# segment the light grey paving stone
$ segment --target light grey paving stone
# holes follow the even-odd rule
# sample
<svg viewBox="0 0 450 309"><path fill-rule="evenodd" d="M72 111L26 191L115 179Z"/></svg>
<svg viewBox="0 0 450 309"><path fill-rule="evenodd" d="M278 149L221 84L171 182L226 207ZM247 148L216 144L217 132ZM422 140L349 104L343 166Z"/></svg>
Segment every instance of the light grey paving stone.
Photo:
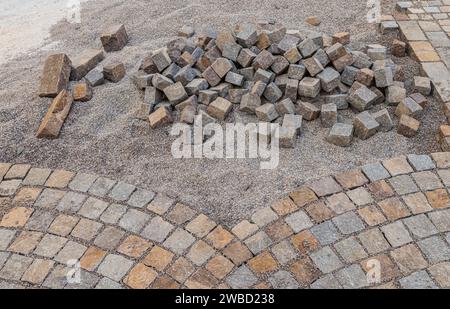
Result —
<svg viewBox="0 0 450 309"><path fill-rule="evenodd" d="M299 288L299 284L289 272L282 270L280 270L272 275L268 280L274 289L297 289Z"/></svg>
<svg viewBox="0 0 450 309"><path fill-rule="evenodd" d="M100 217L100 220L106 223L111 224L116 224L119 220L126 212L128 208L127 206L120 204L111 204L102 214Z"/></svg>
<svg viewBox="0 0 450 309"><path fill-rule="evenodd" d="M428 213L428 215L431 220L436 227L440 232L449 232L450 230L450 209L445 209L447 210L439 210L434 212ZM1 241L1 237L0 235L0 239ZM1 231L0 234L1 236Z"/></svg>
<svg viewBox="0 0 450 309"><path fill-rule="evenodd" d="M402 222L398 221L381 227L381 229L384 235L392 247L397 247L401 246L410 242L412 242L412 239L406 228Z"/></svg>
<svg viewBox="0 0 450 309"><path fill-rule="evenodd" d="M57 236L50 234L45 234L41 241L40 242L37 246L34 252L34 254L49 258L53 258L63 247L67 242L67 238L65 238Z"/></svg>
<svg viewBox="0 0 450 309"><path fill-rule="evenodd" d="M119 244L122 238L123 238L125 234L126 233L121 230L111 226L108 226L95 238L94 243L97 246L103 249L110 250L112 250L116 248Z"/></svg>
<svg viewBox="0 0 450 309"><path fill-rule="evenodd" d="M110 279L106 277L103 277L98 283L95 288L98 289L123 289L122 285L117 282Z"/></svg>
<svg viewBox="0 0 450 309"><path fill-rule="evenodd" d="M400 279L399 282L400 286L405 289L436 289L437 287L430 277L426 271L422 270L422 271L415 272L408 276Z"/></svg>
<svg viewBox="0 0 450 309"><path fill-rule="evenodd" d="M323 272L324 273L330 273L342 267L343 265L336 254L332 251L330 247L324 247L319 250L310 254L310 257L319 270Z"/></svg>
<svg viewBox="0 0 450 309"><path fill-rule="evenodd" d="M98 177L95 175L84 173L77 173L76 175L69 184L68 187L72 190L81 192L86 193Z"/></svg>
<svg viewBox="0 0 450 309"><path fill-rule="evenodd" d="M13 253L6 262L3 267L0 271L0 278L19 281L22 276L31 264L33 260L32 258L19 255Z"/></svg>
<svg viewBox="0 0 450 309"><path fill-rule="evenodd" d="M4 177L5 180L18 179L24 179L28 172L31 167L31 165L27 164L14 164L8 171Z"/></svg>
<svg viewBox="0 0 450 309"><path fill-rule="evenodd" d="M78 214L87 218L92 219L98 219L108 206L108 203L105 202L97 198L91 197L89 197L83 205L78 212Z"/></svg>
<svg viewBox="0 0 450 309"><path fill-rule="evenodd" d="M252 215L251 220L260 227L262 227L278 219L278 215L269 207L265 207L260 209L259 209Z"/></svg>
<svg viewBox="0 0 450 309"><path fill-rule="evenodd" d="M42 285L45 287L55 289L61 289L65 287L67 283L67 276L69 272L71 269L63 265L57 265L50 273L44 281Z"/></svg>
<svg viewBox="0 0 450 309"><path fill-rule="evenodd" d="M271 250L275 257L281 265L285 265L297 257L297 255L294 249L287 239L273 246Z"/></svg>
<svg viewBox="0 0 450 309"><path fill-rule="evenodd" d="M376 162L376 163L369 164L362 166L362 170L365 175L369 178L371 182L374 182L380 180L385 179L390 177L390 175L380 162Z"/></svg>
<svg viewBox="0 0 450 309"><path fill-rule="evenodd" d="M332 219L333 222L343 234L347 235L350 234L363 230L365 227L363 221L353 212L347 212Z"/></svg>
<svg viewBox="0 0 450 309"><path fill-rule="evenodd" d="M135 190L137 188L133 185L122 182L118 182L111 191L108 196L113 199L117 201L124 201L128 200L128 199Z"/></svg>
<svg viewBox="0 0 450 309"><path fill-rule="evenodd" d="M28 221L25 227L29 230L45 232L53 221L55 217L56 216L49 211L43 210L39 210L39 209L35 211L34 211L32 215Z"/></svg>
<svg viewBox="0 0 450 309"><path fill-rule="evenodd" d="M348 238L340 241L334 245L334 247L338 253L345 261L345 262L350 263L360 260L367 257L368 256L363 247L359 243L356 239L355 237L350 237Z"/></svg>
<svg viewBox="0 0 450 309"><path fill-rule="evenodd" d="M12 241L16 234L16 231L0 228L0 250L6 250L6 249Z"/></svg>
<svg viewBox="0 0 450 309"><path fill-rule="evenodd" d="M0 269L1 269L9 257L10 255L10 253L6 252L0 251Z"/></svg>
<svg viewBox="0 0 450 309"><path fill-rule="evenodd" d="M55 189L44 189L41 193L34 205L36 207L44 208L49 209L54 209L60 202L65 197L66 193L63 191Z"/></svg>
<svg viewBox="0 0 450 309"><path fill-rule="evenodd" d="M321 197L329 195L336 193L343 191L342 190L341 186L330 176L331 177L326 177L315 181L310 184L309 187L311 189L317 194L317 196Z"/></svg>
<svg viewBox="0 0 450 309"><path fill-rule="evenodd" d="M170 223L166 221L161 217L159 216L155 216L157 217L152 218L145 228L144 229L141 234L144 238L154 241L162 243L167 237L169 234L174 228L174 226Z"/></svg>
<svg viewBox="0 0 450 309"><path fill-rule="evenodd" d="M437 173L441 179L441 180L446 187L450 187L450 169L441 169L437 170Z"/></svg>
<svg viewBox="0 0 450 309"><path fill-rule="evenodd" d="M193 236L188 232L180 228L179 228L174 231L172 235L171 235L164 241L163 245L170 250L180 255L184 252L194 243L195 239L195 237Z"/></svg>
<svg viewBox="0 0 450 309"><path fill-rule="evenodd" d="M97 272L102 275L107 277L115 281L120 281L131 268L134 262L122 256L114 254L108 254L98 268Z"/></svg>
<svg viewBox="0 0 450 309"><path fill-rule="evenodd" d="M313 226L314 225L310 218L309 217L303 210L300 210L290 215L285 218L286 223L290 226L295 233L299 233L301 231L309 228Z"/></svg>
<svg viewBox="0 0 450 309"><path fill-rule="evenodd" d="M342 289L342 287L338 280L335 278L333 274L328 274L323 276L317 280L309 286L313 289Z"/></svg>
<svg viewBox="0 0 450 309"><path fill-rule="evenodd" d="M345 289L355 289L364 287L368 285L368 283L366 275L359 264L354 264L349 266L338 271L335 275L337 279Z"/></svg>
<svg viewBox="0 0 450 309"><path fill-rule="evenodd" d="M413 173L412 176L415 181L422 191L426 191L438 189L443 187L443 185L437 175L430 171L425 171L421 172Z"/></svg>
<svg viewBox="0 0 450 309"><path fill-rule="evenodd" d="M316 225L310 229L311 233L315 236L321 245L324 246L331 244L337 241L342 238L341 234L334 224L330 220L322 223L318 225Z"/></svg>
<svg viewBox="0 0 450 309"><path fill-rule="evenodd" d="M405 224L411 233L416 237L420 239L420 238L424 238L438 233L438 231L431 221L430 221L426 215L422 214L420 215L414 216L407 218L403 220Z"/></svg>
<svg viewBox="0 0 450 309"><path fill-rule="evenodd" d="M392 187L393 187L397 194L402 195L413 193L419 191L419 190L417 186L409 175L399 175L401 176L397 176L393 177L388 180Z"/></svg>
<svg viewBox="0 0 450 309"><path fill-rule="evenodd" d="M96 180L89 190L89 193L96 196L101 197L103 197L107 195L109 191L113 188L116 183L116 181L104 177L100 177L96 179Z"/></svg>
<svg viewBox="0 0 450 309"><path fill-rule="evenodd" d="M155 196L155 193L151 191L140 189L138 189L133 193L128 201L128 205L132 206L133 207L142 208L146 206L152 201Z"/></svg>
<svg viewBox="0 0 450 309"><path fill-rule="evenodd" d="M361 232L358 236L358 238L361 242L362 244L369 253L370 254L374 254L382 252L390 248L390 246L379 229L378 228L374 228L366 231Z"/></svg>
<svg viewBox="0 0 450 309"><path fill-rule="evenodd" d="M86 195L80 193L68 191L64 196L58 204L56 208L58 210L62 212L75 213L80 209L87 197Z"/></svg>
<svg viewBox="0 0 450 309"><path fill-rule="evenodd" d="M369 204L373 202L373 199L371 195L365 188L361 187L354 189L346 192L346 193L353 202L358 206L363 206Z"/></svg>
<svg viewBox="0 0 450 309"><path fill-rule="evenodd" d="M0 184L0 197L6 197L14 195L16 193L22 182L22 180L3 180Z"/></svg>
<svg viewBox="0 0 450 309"><path fill-rule="evenodd" d="M175 200L163 194L157 194L148 207L148 211L149 210L159 215L163 215L165 213L169 210L169 208L175 204Z"/></svg>
<svg viewBox="0 0 450 309"><path fill-rule="evenodd" d="M80 282L78 283L69 283L63 288L66 289L91 289L95 287L98 282L99 282L100 278L99 276L92 273L90 273L84 270L81 270L80 275Z"/></svg>
<svg viewBox="0 0 450 309"><path fill-rule="evenodd" d="M411 154L407 156L407 158L409 162L413 167L416 171L422 171L434 169L436 167L433 161L430 156L426 155L419 155Z"/></svg>
<svg viewBox="0 0 450 309"><path fill-rule="evenodd" d="M449 289L450 285L450 262L444 262L432 266L428 268L428 271L432 278L443 288Z"/></svg>
<svg viewBox="0 0 450 309"><path fill-rule="evenodd" d="M446 33L442 31L438 31L440 32L426 32L426 35L431 43L434 47L446 47L446 48L450 47L450 41L448 38Z"/></svg>
<svg viewBox="0 0 450 309"><path fill-rule="evenodd" d="M51 173L51 170L46 168L31 168L23 181L23 185L30 186L43 186Z"/></svg>
<svg viewBox="0 0 450 309"><path fill-rule="evenodd" d="M248 238L244 241L245 244L253 254L257 255L258 254L270 246L272 242L268 235L263 231L261 231Z"/></svg>
<svg viewBox="0 0 450 309"><path fill-rule="evenodd" d="M72 241L68 241L64 247L58 254L55 258L54 260L62 264L66 264L71 260L77 260L81 258L81 257L87 249L85 246L78 243Z"/></svg>
<svg viewBox="0 0 450 309"><path fill-rule="evenodd" d="M421 240L417 244L428 260L432 263L436 263L441 262L446 260L450 260L450 249L442 239L438 236L434 236L429 238Z"/></svg>
<svg viewBox="0 0 450 309"><path fill-rule="evenodd" d="M417 22L418 21L398 21L399 26L403 34L408 41L426 41L427 39L425 35L420 28Z"/></svg>
<svg viewBox="0 0 450 309"><path fill-rule="evenodd" d="M71 236L82 239L82 240L89 241L93 239L98 233L103 226L104 225L100 223L89 219L86 219L82 218L74 228L71 233Z"/></svg>
<svg viewBox="0 0 450 309"><path fill-rule="evenodd" d="M257 278L246 265L243 265L238 268L230 275L226 278L226 282L231 288L236 289L247 289L253 286L257 283Z"/></svg>
<svg viewBox="0 0 450 309"><path fill-rule="evenodd" d="M119 222L119 226L125 229L134 233L139 233L148 221L150 219L150 215L147 214L141 211L140 211L133 209L129 209L122 217Z"/></svg>

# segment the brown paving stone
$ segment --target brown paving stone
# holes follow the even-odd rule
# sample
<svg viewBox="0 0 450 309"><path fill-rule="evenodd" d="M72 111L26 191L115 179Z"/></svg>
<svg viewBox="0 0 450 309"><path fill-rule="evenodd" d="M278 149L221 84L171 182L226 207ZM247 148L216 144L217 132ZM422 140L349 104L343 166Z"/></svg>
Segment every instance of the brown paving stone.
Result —
<svg viewBox="0 0 450 309"><path fill-rule="evenodd" d="M210 272L203 268L202 268L198 270L187 279L185 283L186 287L190 288L191 289L212 289L218 282L217 280Z"/></svg>
<svg viewBox="0 0 450 309"><path fill-rule="evenodd" d="M290 192L289 196L298 207L302 207L309 203L318 199L316 195L312 190L307 187L302 187L291 193Z"/></svg>
<svg viewBox="0 0 450 309"><path fill-rule="evenodd" d="M319 202L314 202L305 207L306 211L309 215L316 223L320 223L329 219L335 216L336 215L334 211L327 207L323 201L317 201Z"/></svg>
<svg viewBox="0 0 450 309"><path fill-rule="evenodd" d="M55 170L49 177L46 182L45 186L53 188L66 188L71 180L75 175L75 173L67 171L61 170Z"/></svg>
<svg viewBox="0 0 450 309"><path fill-rule="evenodd" d="M165 275L162 276L157 278L156 279L153 283L152 286L153 289L178 289L180 288L180 284L171 278Z"/></svg>
<svg viewBox="0 0 450 309"><path fill-rule="evenodd" d="M10 168L4 177L5 180L16 179L21 179L25 178L26 175L31 167L29 164L15 164Z"/></svg>
<svg viewBox="0 0 450 309"><path fill-rule="evenodd" d="M399 198L395 197L394 197L379 202L378 204L388 219L388 220L395 221L401 218L407 217L411 214L407 207L403 204Z"/></svg>
<svg viewBox="0 0 450 309"><path fill-rule="evenodd" d="M16 195L13 200L14 205L21 206L32 206L35 201L36 201L42 190L41 188L22 188Z"/></svg>
<svg viewBox="0 0 450 309"><path fill-rule="evenodd" d="M151 247L151 243L140 237L134 235L130 235L125 239L117 249L118 252L126 255L132 257L137 258L143 255L145 251L146 251Z"/></svg>
<svg viewBox="0 0 450 309"><path fill-rule="evenodd" d="M413 172L412 168L409 164L405 156L401 156L399 157L393 158L382 161L383 166L385 167L392 176L395 176L403 174L407 174Z"/></svg>
<svg viewBox="0 0 450 309"><path fill-rule="evenodd" d="M204 264L210 258L215 254L215 250L204 241L200 240L193 244L188 253L186 257L190 259L195 265L200 266Z"/></svg>
<svg viewBox="0 0 450 309"><path fill-rule="evenodd" d="M23 227L27 222L33 212L33 208L20 207L16 207L12 209L8 212L8 213L4 215L0 223L1 228L2 227Z"/></svg>
<svg viewBox="0 0 450 309"><path fill-rule="evenodd" d="M187 224L186 229L188 231L192 233L198 237L203 237L207 235L216 225L217 224L208 217L203 214L199 214L198 216L189 223Z"/></svg>
<svg viewBox="0 0 450 309"><path fill-rule="evenodd" d="M278 265L276 261L269 252L264 252L253 258L248 261L248 265L255 273L260 274L275 271L278 267Z"/></svg>
<svg viewBox="0 0 450 309"><path fill-rule="evenodd" d="M290 228L288 224L281 220L280 220L271 224L265 228L265 231L270 238L275 242L277 242L292 235L293 233L292 229Z"/></svg>
<svg viewBox="0 0 450 309"><path fill-rule="evenodd" d="M428 265L426 261L421 253L419 249L416 248L413 244L409 244L391 251L390 255L397 264L400 270L405 274L418 270L422 269L427 267Z"/></svg>
<svg viewBox="0 0 450 309"><path fill-rule="evenodd" d="M5 163L0 163L0 182L7 173L9 169L12 165L13 164Z"/></svg>
<svg viewBox="0 0 450 309"><path fill-rule="evenodd" d="M358 208L358 213L366 223L370 226L374 226L379 225L385 222L386 220L385 216L383 214L376 206L372 205L361 208L359 210Z"/></svg>
<svg viewBox="0 0 450 309"><path fill-rule="evenodd" d="M158 274L155 271L141 263L139 263L132 269L124 281L128 286L134 289L144 289L148 287L156 278Z"/></svg>
<svg viewBox="0 0 450 309"><path fill-rule="evenodd" d="M438 209L450 207L450 199L447 190L443 189L437 189L437 190L425 192L426 198L427 196L428 201L433 208Z"/></svg>
<svg viewBox="0 0 450 309"><path fill-rule="evenodd" d="M415 193L407 195L402 197L404 202L411 211L414 214L418 214L430 211L433 209L428 202L427 198L426 197L422 192L417 192L419 193Z"/></svg>
<svg viewBox="0 0 450 309"><path fill-rule="evenodd" d="M218 255L214 257L206 264L206 269L218 279L222 279L227 275L230 273L234 266L234 264L228 259L221 255Z"/></svg>
<svg viewBox="0 0 450 309"><path fill-rule="evenodd" d="M157 246L154 246L142 262L146 265L152 267L161 272L170 264L174 256L175 255L171 252L161 247Z"/></svg>
<svg viewBox="0 0 450 309"><path fill-rule="evenodd" d="M21 280L27 282L34 284L41 284L45 279L54 264L54 262L50 260L36 259L35 259L28 269L25 272Z"/></svg>
<svg viewBox="0 0 450 309"><path fill-rule="evenodd" d="M442 288L446 288L446 289L450 288L450 262L446 261L448 262L443 262L432 266L428 269L433 278L435 279Z"/></svg>
<svg viewBox="0 0 450 309"><path fill-rule="evenodd" d="M48 232L58 235L62 236L66 236L69 235L79 220L79 218L63 214L58 215L55 219L50 226L48 230Z"/></svg>
<svg viewBox="0 0 450 309"><path fill-rule="evenodd" d="M450 152L441 152L437 153L432 153L431 155L433 159L436 163L437 168L450 168Z"/></svg>
<svg viewBox="0 0 450 309"><path fill-rule="evenodd" d="M233 243L228 246L222 251L225 256L233 261L233 263L237 265L238 266L243 263L250 259L252 257L252 253L250 251L243 243L239 242L234 242L236 243Z"/></svg>
<svg viewBox="0 0 450 309"><path fill-rule="evenodd" d="M309 253L317 250L320 246L319 242L318 241L310 231L306 230L303 231L291 237L291 242L293 245L298 251L304 255L308 255Z"/></svg>
<svg viewBox="0 0 450 309"><path fill-rule="evenodd" d="M367 273L370 269L371 271L372 267L371 260L376 260L380 262L381 270L381 281L384 282L390 281L396 278L401 275L399 268L396 265L391 259L388 255L384 254L382 255L374 256L367 259L361 262L362 269Z"/></svg>
<svg viewBox="0 0 450 309"><path fill-rule="evenodd" d="M243 220L236 225L232 228L232 232L240 239L242 240L250 236L256 232L259 228L256 224L251 223L247 220Z"/></svg>
<svg viewBox="0 0 450 309"><path fill-rule="evenodd" d="M270 284L267 282L261 282L257 284L254 287L254 289L263 289L261 290L269 289L271 288Z"/></svg>
<svg viewBox="0 0 450 309"><path fill-rule="evenodd" d="M82 268L88 271L92 271L96 269L96 268L101 262L105 256L106 256L107 252L98 248L94 246L90 246L86 251L80 261L80 264Z"/></svg>
<svg viewBox="0 0 450 309"><path fill-rule="evenodd" d="M35 248L39 242L43 234L39 232L22 231L20 234L10 246L8 250L10 251L24 254L28 254L32 252Z"/></svg>
<svg viewBox="0 0 450 309"><path fill-rule="evenodd" d="M341 192L330 196L327 199L327 206L337 214L341 214L354 209L356 208L355 204L353 203L345 193Z"/></svg>
<svg viewBox="0 0 450 309"><path fill-rule="evenodd" d="M210 242L216 249L222 249L232 241L234 237L230 232L226 231L223 227L219 226L212 231L212 232L207 235L206 240Z"/></svg>
<svg viewBox="0 0 450 309"><path fill-rule="evenodd" d="M174 207L167 215L167 219L171 221L176 224L180 225L185 223L192 219L195 215L195 211L189 207L181 203L177 203Z"/></svg>
<svg viewBox="0 0 450 309"><path fill-rule="evenodd" d="M299 283L301 286L305 287L307 286L319 278L321 272L317 270L313 264L308 258L304 258L297 261L291 265L289 270L293 273L296 279Z"/></svg>
<svg viewBox="0 0 450 309"><path fill-rule="evenodd" d="M185 258L181 257L175 261L167 270L166 273L174 279L180 283L184 283L185 280L194 272L195 268L193 264Z"/></svg>
<svg viewBox="0 0 450 309"><path fill-rule="evenodd" d="M291 213L297 211L298 207L293 201L290 197L286 197L279 200L272 204L272 208L279 216L283 216Z"/></svg>
<svg viewBox="0 0 450 309"><path fill-rule="evenodd" d="M330 176L315 181L310 184L309 188L314 191L317 196L321 197L329 195L336 193L343 191L342 190L341 186Z"/></svg>
<svg viewBox="0 0 450 309"><path fill-rule="evenodd" d="M381 180L368 184L368 186L367 187L377 201L385 199L393 196L395 193L390 186L385 180Z"/></svg>
<svg viewBox="0 0 450 309"><path fill-rule="evenodd" d="M440 58L438 54L430 43L426 41L419 41L415 42L409 42L411 49L411 51L416 60L420 62L429 62L440 61Z"/></svg>
<svg viewBox="0 0 450 309"><path fill-rule="evenodd" d="M353 171L348 171L340 173L334 176L336 180L343 188L348 189L352 189L361 186L365 185L368 181L368 180L360 170L351 170Z"/></svg>
<svg viewBox="0 0 450 309"><path fill-rule="evenodd" d="M72 231L71 234L72 236L83 239L87 241L89 241L97 235L102 226L102 224L91 220L85 219L81 219Z"/></svg>

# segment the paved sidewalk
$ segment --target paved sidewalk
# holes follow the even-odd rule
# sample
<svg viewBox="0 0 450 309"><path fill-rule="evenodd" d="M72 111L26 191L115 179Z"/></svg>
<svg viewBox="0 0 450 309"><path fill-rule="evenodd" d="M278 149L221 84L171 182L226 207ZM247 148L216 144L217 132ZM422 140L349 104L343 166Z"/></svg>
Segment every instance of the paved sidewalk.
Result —
<svg viewBox="0 0 450 309"><path fill-rule="evenodd" d="M0 288L22 287L63 288L356 288L372 287L387 288L450 288L450 196L450 153L435 153L430 155L408 155L370 164L359 169L324 178L302 187L269 207L261 209L229 230L218 223L169 197L122 182L83 173L35 168L25 164L0 164ZM81 267L81 282L67 281L66 274L77 267L77 261ZM377 270L381 270L379 280L367 281L368 277L377 279Z"/></svg>

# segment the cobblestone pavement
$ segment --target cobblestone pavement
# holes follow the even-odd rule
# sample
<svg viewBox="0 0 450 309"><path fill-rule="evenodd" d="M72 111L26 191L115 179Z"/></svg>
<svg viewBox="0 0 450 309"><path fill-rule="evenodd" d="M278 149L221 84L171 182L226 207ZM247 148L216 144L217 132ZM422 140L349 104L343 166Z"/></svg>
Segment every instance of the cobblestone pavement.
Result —
<svg viewBox="0 0 450 309"><path fill-rule="evenodd" d="M314 181L298 189L272 205L257 211L249 218L229 229L169 197L125 183L89 174L36 168L25 164L0 164L0 288L38 287L47 288L306 288L450 288L450 151L427 155L408 155L366 165L361 168Z"/></svg>

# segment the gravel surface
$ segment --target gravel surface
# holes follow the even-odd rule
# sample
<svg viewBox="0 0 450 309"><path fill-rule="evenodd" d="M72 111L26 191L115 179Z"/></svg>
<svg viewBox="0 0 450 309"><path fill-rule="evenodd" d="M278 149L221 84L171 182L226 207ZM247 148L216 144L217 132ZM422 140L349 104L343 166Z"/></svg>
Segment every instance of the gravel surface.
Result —
<svg viewBox="0 0 450 309"><path fill-rule="evenodd" d="M94 98L87 103L75 103L58 140L51 141L35 139L34 134L50 103L49 99L37 98L36 91L43 62L48 54L59 50L73 57L87 47L100 47L99 36L104 25L120 22L125 23L131 39L126 48L119 52L108 54L104 63L115 60L123 61L129 73L134 71L138 62L146 52L162 46L175 35L183 24L193 24L197 27L232 25L237 22L255 21L262 18L273 18L291 28L316 29L331 34L338 31L351 31L353 48L361 48L366 43L382 42L374 26L365 23L366 1L351 0L343 2L339 0L296 0L258 1L238 0L227 1L207 0L183 1L179 0L125 1L99 1L83 3L82 24L76 25L61 21L51 28L51 36L40 45L46 47L32 50L2 65L0 71L0 161L28 162L38 166L91 172L123 180L177 197L197 209L209 214L227 226L249 215L255 208L267 205L307 180L388 157L408 153L425 153L438 150L434 135L439 124L444 122L438 104L432 100L426 111L420 134L410 140L393 132L379 133L367 141L356 140L349 149L337 147L324 142L324 136L328 130L320 127L320 121L304 124L304 133L295 149L281 151L279 168L272 170L261 171L257 160L227 160L173 159L170 153L171 141L167 129L150 130L147 123L132 118L141 95L126 76L119 84L108 84L95 88ZM397 63L406 64L406 77L418 73L418 65L408 59L395 59ZM309 15L317 15L323 23L317 28L305 25L303 21ZM342 112L343 121L349 121L350 114Z"/></svg>

